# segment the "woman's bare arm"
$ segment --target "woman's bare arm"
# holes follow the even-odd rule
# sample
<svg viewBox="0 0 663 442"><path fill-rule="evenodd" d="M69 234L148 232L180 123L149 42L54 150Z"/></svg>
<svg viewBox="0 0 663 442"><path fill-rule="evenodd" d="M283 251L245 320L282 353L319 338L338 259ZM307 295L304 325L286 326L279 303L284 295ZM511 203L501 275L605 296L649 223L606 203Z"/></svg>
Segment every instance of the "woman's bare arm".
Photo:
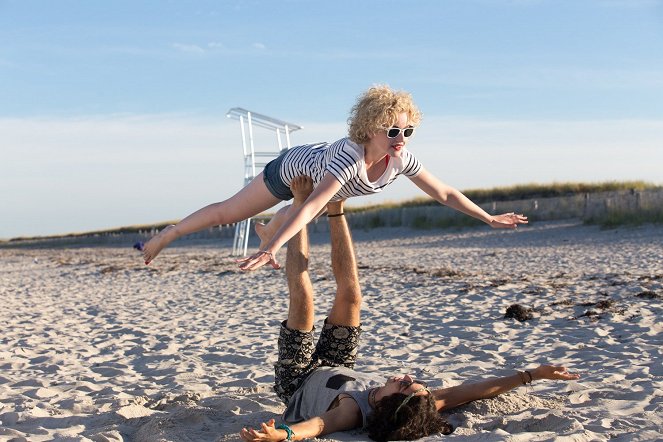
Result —
<svg viewBox="0 0 663 442"><path fill-rule="evenodd" d="M418 175L410 178L415 185L438 202L484 222L494 228L514 228L519 224L527 223L527 217L511 213L496 215L490 215L464 195L462 192L444 183L443 183L426 170L422 169Z"/></svg>
<svg viewBox="0 0 663 442"><path fill-rule="evenodd" d="M240 261L242 270L254 270L273 260L273 266L278 267L274 258L277 251L291 238L309 223L325 206L341 187L341 183L330 173L326 173L322 180L303 204L298 207L292 207L289 217L266 246L264 250Z"/></svg>

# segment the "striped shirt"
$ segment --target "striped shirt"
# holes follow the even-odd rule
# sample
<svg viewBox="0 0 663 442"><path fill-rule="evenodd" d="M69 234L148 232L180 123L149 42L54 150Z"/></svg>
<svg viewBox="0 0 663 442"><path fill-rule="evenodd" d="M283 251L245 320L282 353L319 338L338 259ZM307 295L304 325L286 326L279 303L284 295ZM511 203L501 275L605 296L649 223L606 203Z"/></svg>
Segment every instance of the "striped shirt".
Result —
<svg viewBox="0 0 663 442"><path fill-rule="evenodd" d="M380 192L402 174L409 177L414 177L421 171L422 165L409 151L402 149L400 157L389 157L389 162L385 171L376 181L372 182L368 179L363 146L355 143L348 138L343 138L331 144L327 143L320 143L304 145L295 147L286 152L281 165L280 176L284 183L289 187L293 178L300 175L307 175L311 177L316 188L326 173L330 173L343 185L339 190L330 201L338 201L352 197L372 194Z"/></svg>

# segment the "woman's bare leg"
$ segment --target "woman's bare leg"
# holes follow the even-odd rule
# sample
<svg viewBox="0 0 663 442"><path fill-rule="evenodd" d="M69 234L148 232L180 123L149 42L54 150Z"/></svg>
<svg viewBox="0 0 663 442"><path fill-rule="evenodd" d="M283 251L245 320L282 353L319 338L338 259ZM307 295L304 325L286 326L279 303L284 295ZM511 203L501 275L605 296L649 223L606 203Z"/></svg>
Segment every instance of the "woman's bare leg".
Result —
<svg viewBox="0 0 663 442"><path fill-rule="evenodd" d="M232 197L224 201L209 205L191 214L175 225L169 226L148 241L144 246L143 255L147 265L160 253L160 251L173 241L181 236L196 232L213 226L230 224L250 218L276 205L280 200L271 194L264 183L262 172L259 175Z"/></svg>

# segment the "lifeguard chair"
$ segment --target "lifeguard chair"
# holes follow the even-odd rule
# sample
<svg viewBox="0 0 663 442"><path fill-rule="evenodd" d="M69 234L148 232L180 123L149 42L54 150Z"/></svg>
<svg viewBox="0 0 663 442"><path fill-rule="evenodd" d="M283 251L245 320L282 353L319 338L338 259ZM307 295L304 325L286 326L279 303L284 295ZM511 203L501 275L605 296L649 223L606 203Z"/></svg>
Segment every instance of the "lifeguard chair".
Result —
<svg viewBox="0 0 663 442"><path fill-rule="evenodd" d="M225 116L239 120L242 138L242 145L244 160L244 187L259 174L269 161L279 156L283 152L291 148L290 133L304 127L290 123L237 107L229 110ZM250 218L236 224L232 255L237 256L246 256L250 231ZM265 148L257 151L254 145L253 126L275 132L277 144L270 149ZM286 138L284 143L283 136Z"/></svg>

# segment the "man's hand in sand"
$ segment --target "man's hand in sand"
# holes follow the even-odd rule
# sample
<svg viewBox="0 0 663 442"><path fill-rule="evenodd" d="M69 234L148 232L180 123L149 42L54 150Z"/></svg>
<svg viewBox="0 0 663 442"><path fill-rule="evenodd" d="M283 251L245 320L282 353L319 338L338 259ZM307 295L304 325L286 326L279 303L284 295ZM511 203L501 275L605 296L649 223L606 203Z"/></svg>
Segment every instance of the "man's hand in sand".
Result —
<svg viewBox="0 0 663 442"><path fill-rule="evenodd" d="M266 423L262 423L259 432L258 430L243 428L240 433L241 438L245 441L253 442L258 441L267 441L276 442L286 440L287 436L287 432L284 430L277 430L275 427L275 422L273 418Z"/></svg>
<svg viewBox="0 0 663 442"><path fill-rule="evenodd" d="M504 214L492 216L492 219L489 225L494 228L502 228L515 229L518 224L528 224L528 218L522 214L516 214L512 212Z"/></svg>
<svg viewBox="0 0 663 442"><path fill-rule="evenodd" d="M302 205L313 191L313 182L310 177L302 175L296 177L291 181L290 188L294 197L292 206L295 207ZM275 256L275 252L267 250L261 250L251 256L237 261L241 263L240 269L245 270L253 270L258 268L265 264L269 263L275 269L280 268ZM282 224L285 219L280 219L276 224L274 219L266 225L261 227L259 234L261 238L261 243L268 242ZM279 211L281 218L286 217ZM265 235L270 234L268 239Z"/></svg>
<svg viewBox="0 0 663 442"><path fill-rule="evenodd" d="M579 374L570 372L563 366L546 365L542 365L537 368L531 372L533 380L545 379L554 380L576 380L580 378Z"/></svg>
<svg viewBox="0 0 663 442"><path fill-rule="evenodd" d="M174 238L174 225L169 225L156 235L149 240L143 247L143 255L146 266L159 254L161 250L169 244Z"/></svg>

